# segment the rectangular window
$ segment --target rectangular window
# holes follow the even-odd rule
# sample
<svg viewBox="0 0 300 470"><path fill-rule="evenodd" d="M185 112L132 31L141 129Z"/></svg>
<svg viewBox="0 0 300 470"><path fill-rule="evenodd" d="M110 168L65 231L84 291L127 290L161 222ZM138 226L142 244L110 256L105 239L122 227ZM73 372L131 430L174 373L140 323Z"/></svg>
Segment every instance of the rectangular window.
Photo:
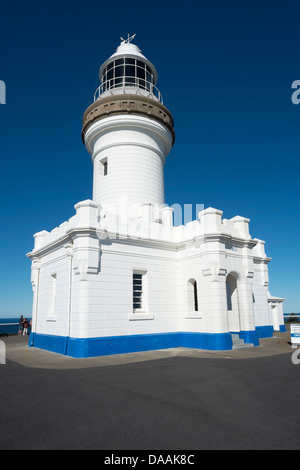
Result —
<svg viewBox="0 0 300 470"><path fill-rule="evenodd" d="M142 292L143 284L143 275L141 274L133 273L133 309L142 309L143 301L143 290Z"/></svg>
<svg viewBox="0 0 300 470"><path fill-rule="evenodd" d="M101 175L106 176L108 173L108 162L107 158L100 160L100 174L103 174Z"/></svg>
<svg viewBox="0 0 300 470"><path fill-rule="evenodd" d="M149 274L146 270L134 269L132 272L132 310L129 314L128 319L132 321L146 321L154 319L154 315L150 313L149 306Z"/></svg>
<svg viewBox="0 0 300 470"><path fill-rule="evenodd" d="M139 270L133 272L132 280L133 284L133 312L147 312L147 273L144 271L137 271Z"/></svg>

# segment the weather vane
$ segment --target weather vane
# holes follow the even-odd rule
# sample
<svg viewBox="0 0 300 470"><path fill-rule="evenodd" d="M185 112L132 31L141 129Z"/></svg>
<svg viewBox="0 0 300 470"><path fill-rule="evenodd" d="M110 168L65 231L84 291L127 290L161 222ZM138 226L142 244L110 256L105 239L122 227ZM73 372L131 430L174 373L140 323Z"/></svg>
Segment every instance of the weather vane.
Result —
<svg viewBox="0 0 300 470"><path fill-rule="evenodd" d="M122 44L126 44L124 43L128 44L133 40L136 35L137 34L133 34L131 37L128 32L128 38L126 39L122 38L122 37L120 38L122 42L120 43Z"/></svg>

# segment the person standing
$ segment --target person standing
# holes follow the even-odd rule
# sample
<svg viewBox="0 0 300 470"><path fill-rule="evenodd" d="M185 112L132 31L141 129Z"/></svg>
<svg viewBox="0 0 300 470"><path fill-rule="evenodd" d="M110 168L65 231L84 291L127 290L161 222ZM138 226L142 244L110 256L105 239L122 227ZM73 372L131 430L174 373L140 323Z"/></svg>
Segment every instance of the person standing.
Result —
<svg viewBox="0 0 300 470"><path fill-rule="evenodd" d="M22 335L23 331L23 324L24 318L23 320L23 316L22 314L19 320L18 331L18 335Z"/></svg>
<svg viewBox="0 0 300 470"><path fill-rule="evenodd" d="M27 335L28 327L29 327L29 323L27 319L25 317L23 324L23 335Z"/></svg>

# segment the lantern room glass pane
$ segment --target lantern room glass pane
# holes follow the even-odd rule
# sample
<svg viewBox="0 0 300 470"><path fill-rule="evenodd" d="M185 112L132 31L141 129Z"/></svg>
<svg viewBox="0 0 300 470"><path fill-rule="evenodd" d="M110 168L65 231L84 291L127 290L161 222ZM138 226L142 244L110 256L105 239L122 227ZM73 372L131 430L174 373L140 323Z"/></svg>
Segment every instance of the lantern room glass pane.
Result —
<svg viewBox="0 0 300 470"><path fill-rule="evenodd" d="M133 65L125 65L125 85L130 86L135 86L135 66Z"/></svg>
<svg viewBox="0 0 300 470"><path fill-rule="evenodd" d="M140 79L141 78L145 79L145 70L143 68L139 67L137 67L137 75Z"/></svg>
<svg viewBox="0 0 300 470"><path fill-rule="evenodd" d="M125 75L126 77L130 76L131 77L135 77L135 67L132 65L125 65Z"/></svg>
<svg viewBox="0 0 300 470"><path fill-rule="evenodd" d="M123 85L123 77L117 77L119 78L115 78L115 87L122 87Z"/></svg>
<svg viewBox="0 0 300 470"><path fill-rule="evenodd" d="M145 69L138 66L137 68L138 86L141 88L145 89Z"/></svg>
<svg viewBox="0 0 300 470"><path fill-rule="evenodd" d="M153 91L151 90L152 86L152 78L150 73L148 72L146 72L146 87L148 91Z"/></svg>
<svg viewBox="0 0 300 470"><path fill-rule="evenodd" d="M103 71L101 79L103 86L103 91L109 90L109 89L127 86L136 87L152 92L153 92L153 87L154 81L152 72L150 67L143 62L143 61L128 57L126 58L121 58L113 61L108 64Z"/></svg>
<svg viewBox="0 0 300 470"><path fill-rule="evenodd" d="M105 78L104 82L107 81L106 85L107 89L109 89L114 86L113 79L113 69L112 69L107 72L106 79Z"/></svg>
<svg viewBox="0 0 300 470"><path fill-rule="evenodd" d="M124 65L120 65L122 66L116 66L115 71L115 77L123 77L124 75Z"/></svg>

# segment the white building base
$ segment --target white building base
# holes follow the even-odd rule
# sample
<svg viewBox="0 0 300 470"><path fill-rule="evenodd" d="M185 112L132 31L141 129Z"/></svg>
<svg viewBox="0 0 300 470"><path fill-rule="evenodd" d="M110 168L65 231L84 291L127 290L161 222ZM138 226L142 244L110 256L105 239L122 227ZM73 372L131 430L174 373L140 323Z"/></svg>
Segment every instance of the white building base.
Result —
<svg viewBox="0 0 300 470"><path fill-rule="evenodd" d="M76 215L51 232L41 232L35 235L35 249L28 255L32 260L32 281L34 292L33 324L29 345L76 357L85 357L178 347L186 347L213 350L228 350L233 348L232 334L236 334L246 343L259 345L259 338L272 336L274 330L283 330L282 299L271 298L268 289L267 265L270 260L264 253L264 242L250 237L248 228L250 220L240 217L222 221L222 211L210 208L199 213L199 220L178 228L172 225L172 209L167 207L162 208L149 205L142 211L139 217L125 223L107 213L103 216L101 206L88 199L76 205ZM276 305L271 314L270 303Z"/></svg>

